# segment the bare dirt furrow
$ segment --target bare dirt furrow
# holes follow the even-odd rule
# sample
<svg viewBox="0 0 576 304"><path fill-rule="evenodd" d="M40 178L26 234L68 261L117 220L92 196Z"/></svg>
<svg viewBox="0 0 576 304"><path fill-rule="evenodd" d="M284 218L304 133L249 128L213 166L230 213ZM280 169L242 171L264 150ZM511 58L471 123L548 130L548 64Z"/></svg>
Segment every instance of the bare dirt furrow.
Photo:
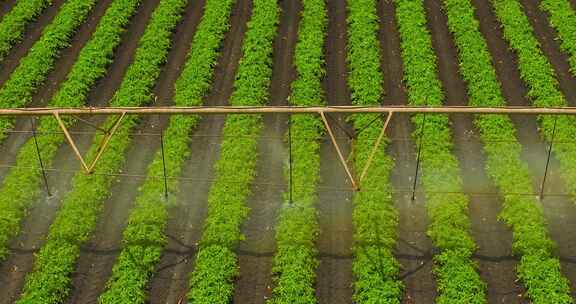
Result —
<svg viewBox="0 0 576 304"><path fill-rule="evenodd" d="M165 304L177 303L184 298L188 290L188 284L189 274L193 269L197 243L200 239L204 220L207 214L207 201L214 174L213 167L219 156L222 129L224 124L225 116L210 115L204 117L194 132L190 145L191 155L184 166L183 173L185 180L181 181L180 190L177 199L178 204L169 210L169 219L166 232L169 237L169 242L149 286L150 304ZM205 101L205 105L226 105L232 93L237 68L241 55L241 47L247 22L251 12L251 0L238 0L232 10L230 31L226 35L220 55L215 70L215 74L212 88Z"/></svg>
<svg viewBox="0 0 576 304"><path fill-rule="evenodd" d="M61 201L70 188L70 182L74 172L80 168L78 160L72 156L74 151L66 145L60 148L53 162L53 168L60 171L48 171L47 175L51 196L46 193L43 184L40 195L24 220L19 236L12 241L10 245L12 252L8 258L0 267L0 304L7 304L12 303L18 298L23 287L26 274L31 271L35 258L34 254L43 245L50 226L60 206ZM87 151L91 143L91 136L84 136L75 140L79 150L83 153ZM87 126L74 126L70 131L89 132L93 130Z"/></svg>
<svg viewBox="0 0 576 304"><path fill-rule="evenodd" d="M15 6L16 0L5 0L0 3L0 20L2 20L3 16L7 13Z"/></svg>
<svg viewBox="0 0 576 304"><path fill-rule="evenodd" d="M13 70L18 66L20 59L26 55L34 43L40 38L45 27L51 22L58 12L65 0L54 0L40 15L37 20L28 24L24 33L24 37L22 41L16 44L4 59L0 65L0 87L2 87L9 78Z"/></svg>
<svg viewBox="0 0 576 304"><path fill-rule="evenodd" d="M353 193L351 183L347 178L344 169L340 163L330 140L327 136L320 146L320 178L317 208L320 231L317 243L318 250L321 254L317 271L317 286L316 293L319 303L328 303L335 304L351 302L353 290L352 260L353 232L352 213L353 209L352 198ZM327 74L323 84L326 92L327 105L351 105L350 92L347 85L347 25L346 21L347 5L346 0L327 1L328 21L326 51L326 68ZM345 156L349 155L351 141L340 127L347 129L348 134L352 132L350 127L346 124L344 115L333 115L331 126Z"/></svg>
<svg viewBox="0 0 576 304"><path fill-rule="evenodd" d="M112 188L112 195L104 205L103 213L99 220L93 237L80 257L73 283L74 288L72 295L69 299L69 303L97 303L98 297L103 291L119 252L117 250L105 252L109 249L121 247L122 232L134 201L138 193L139 186L145 181L141 178L123 177ZM163 69L155 88L155 105L171 105L174 83L178 77L180 69L183 65L188 51L187 44L178 42L168 55L168 60ZM155 153L160 148L160 136L139 136L135 135L133 143L127 154L127 161L123 171L129 174L145 175L148 164L152 161ZM190 41L201 16L203 1L191 1L186 8L183 20L177 27L173 41ZM151 116L142 120L136 133L159 134L167 124L167 117L161 117Z"/></svg>
<svg viewBox="0 0 576 304"><path fill-rule="evenodd" d="M576 105L576 79L570 71L569 57L566 53L561 51L559 38L555 29L550 26L548 18L545 12L538 7L540 1L530 0L521 0L524 10L530 22L543 51L550 61L558 79L560 88L566 97L568 104L572 106Z"/></svg>
<svg viewBox="0 0 576 304"><path fill-rule="evenodd" d="M247 238L239 244L239 259L240 275L236 283L234 303L263 303L271 296L272 284L272 273L273 253L276 247L275 232L274 228L284 199L283 194L285 190L284 167L285 161L288 157L283 136L286 131L287 119L286 115L275 114L263 116L264 129L258 144L258 158L254 183L252 187L252 194L248 200L247 204L250 209L249 215L242 227L242 232ZM297 40L299 16L302 8L299 1L284 1L279 3L281 14L276 38L274 42L273 67L270 90L270 106L287 105L290 92L290 85L297 75L293 66L294 48Z"/></svg>
<svg viewBox="0 0 576 304"><path fill-rule="evenodd" d="M78 29L72 38L70 46L62 50L59 57L55 62L53 70L48 74L44 83L37 91L34 95L30 106L42 106L46 105L55 93L68 74L82 48L91 37L98 23L112 0L103 0L97 2L86 20ZM0 151L5 152L0 154L0 164L5 165L12 165L15 163L17 152L31 135L30 133L23 133L19 131L30 131L32 127L29 117L17 118L15 129L16 132L10 134L0 147ZM0 169L0 178L2 180L8 169L4 167Z"/></svg>
<svg viewBox="0 0 576 304"><path fill-rule="evenodd" d="M485 173L485 156L482 152L482 144L473 124L473 115L451 115L451 122L453 127L455 144L454 153L459 160L464 191L469 197L469 212L472 224L472 235L478 247L477 255L496 258L511 257L512 253L512 233L502 222L498 221L498 215L502 207L502 201L498 194L498 190ZM447 18L442 11L441 0L428 0L424 2L428 13L428 21L433 37L433 44L438 57L440 79L444 85L446 94L446 104L452 106L462 106L467 105L468 98L466 84L459 73L458 56L457 50L447 26ZM515 269L517 262L509 258L504 260L478 259L480 275L488 287L488 303L518 303L520 299L516 295L523 292L516 282Z"/></svg>
<svg viewBox="0 0 576 304"><path fill-rule="evenodd" d="M54 90L67 74L79 51L79 47L83 46L95 27L95 19L99 20L102 14L93 11L88 19L90 21L82 25L74 38L72 46L62 51L62 55L55 66L56 67L49 75L46 82L34 96L33 103L37 105L42 103L41 100L48 99L55 92ZM24 33L24 38L20 43L16 44L12 50L6 57L0 66L0 88L6 82L20 61L28 52L31 47L40 37L45 26L49 24L57 13L64 0L54 0L38 18L35 22L31 22ZM30 132L32 126L29 118L18 118L14 127L14 131L0 144L0 180L3 180L9 169L9 166L15 164L17 152L31 135L25 132ZM102 6L107 6L110 0L102 1ZM62 61L62 66L60 67L59 61ZM71 59L65 59L66 55Z"/></svg>
<svg viewBox="0 0 576 304"><path fill-rule="evenodd" d="M73 175L80 167L79 160L74 157L72 149L66 143L58 151L52 165L52 169L58 171L49 171L48 177L49 185L52 196L48 197L44 190L22 225L22 233L11 243L14 253L0 266L0 292L3 296L0 303L12 303L18 296L24 284L25 275L32 269L34 258L34 253L43 245L51 223L59 208L61 200L70 189L70 182ZM158 0L148 0L143 2L138 12L123 35L122 42L115 53L115 62L109 69L106 77L101 80L91 91L88 98L88 104L94 106L103 106L110 99L117 88L135 50L139 38L143 32L147 21ZM86 153L91 143L94 129L88 125L79 123L71 129L72 135L76 132L83 133L73 135L81 153ZM102 118L90 119L93 124L101 122Z"/></svg>
<svg viewBox="0 0 576 304"><path fill-rule="evenodd" d="M98 23L106 11L112 0L98 1L86 19L86 22L79 27L71 41L69 46L61 51L60 55L54 64L54 68L48 74L44 83L33 96L31 106L45 106L56 92L72 68L82 48L91 37ZM0 159L0 163L5 164L14 164L17 152L29 137L30 139L30 134L15 132L10 135L6 140L5 147L15 153L6 154ZM20 130L31 131L30 118L17 118L16 130Z"/></svg>
<svg viewBox="0 0 576 304"><path fill-rule="evenodd" d="M493 56L498 79L502 85L504 95L509 105L527 106L531 104L525 96L527 90L519 76L517 56L509 49L503 37L503 33L491 7L480 0L473 0L480 23L481 30L487 40L489 49ZM544 209L552 239L557 243L558 247L557 253L561 258L562 273L570 280L573 293L576 283L576 265L573 260L576 237L571 233L567 233L569 227L573 227L576 220L576 207L571 199L566 196L545 195L542 205ZM522 157L528 164L533 176L534 190L539 191L543 179L548 147L542 140L538 132L536 118L516 115L511 117L518 130L518 138L523 147ZM557 173L559 164L552 154L547 184L549 193L566 193L566 188Z"/></svg>
<svg viewBox="0 0 576 304"><path fill-rule="evenodd" d="M393 198L399 217L397 243L395 251L398 259L402 266L401 275L405 288L403 303L432 303L435 296L435 281L433 276L431 259L432 245L426 234L426 230L429 223L422 195L418 195L415 201L411 201L411 191L415 172L416 156L415 143L410 136L414 129L408 115L394 115L387 132L390 142L387 148L387 153L395 160L395 165L391 173L391 182L393 191ZM408 101L407 92L403 82L403 63L401 53L400 39L395 18L395 7L391 1L380 0L378 6L378 12L381 22L379 35L382 52L382 60L381 65L384 75L384 84L385 94L383 102L386 105L406 105Z"/></svg>

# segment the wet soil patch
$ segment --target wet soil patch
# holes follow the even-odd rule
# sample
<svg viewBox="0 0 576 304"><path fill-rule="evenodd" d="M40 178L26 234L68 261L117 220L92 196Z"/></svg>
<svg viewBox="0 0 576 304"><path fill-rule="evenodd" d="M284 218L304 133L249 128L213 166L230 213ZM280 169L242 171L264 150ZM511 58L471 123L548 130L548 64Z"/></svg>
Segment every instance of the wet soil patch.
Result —
<svg viewBox="0 0 576 304"><path fill-rule="evenodd" d="M166 231L169 241L149 286L150 303L176 303L185 298L189 288L189 274L193 269L197 243L200 239L204 220L207 215L207 200L214 176L213 168L219 156L222 129L224 125L225 116L221 115L204 116L194 133L190 145L191 155L184 165L183 175L177 199L177 205L172 207L169 211L169 219ZM238 64L242 54L241 47L247 22L251 13L251 1L247 0L237 1L232 11L230 31L226 35L216 68L212 88L205 100L205 105L226 105L231 94Z"/></svg>
<svg viewBox="0 0 576 304"><path fill-rule="evenodd" d="M160 148L160 137L146 134L159 134L167 126L167 117L150 116L143 119L135 133L131 147L127 153L127 162L122 170L127 174L141 176L137 178L130 176L121 177L111 190L112 195L104 205L104 209L91 240L86 246L87 250L81 254L73 282L74 287L72 295L69 299L69 303L97 303L98 296L104 291L106 283L112 272L112 268L120 251L111 251L106 254L100 254L112 248L117 248L121 247L122 234L139 188L144 181L142 177L146 175L148 164L153 160L155 153ZM179 75L180 68L184 63L188 50L186 43L176 44L169 52L167 62L162 71L154 90L155 96L155 105L170 105L174 83ZM174 41L190 41L201 16L203 1L190 2L183 17L183 21L177 26L174 37Z"/></svg>
<svg viewBox="0 0 576 304"><path fill-rule="evenodd" d="M410 115L396 115L392 118L387 132L390 142L386 149L395 164L391 172L390 177L393 193L392 197L399 216L399 223L397 229L397 241L395 252L397 258L401 265L400 279L404 282L405 288L402 303L433 303L436 293L435 279L432 274L432 265L431 261L433 246L426 233L429 222L422 193L416 195L416 199L412 201L412 191L416 167L416 145L411 136L414 128L410 121ZM395 16L395 7L392 1L380 0L378 4L378 14L380 18L380 29L379 34L382 53L381 67L384 74L384 85L385 93L383 105L406 105L408 101L407 91L403 81L404 76L400 37ZM419 184L416 191L421 191Z"/></svg>
<svg viewBox="0 0 576 304"><path fill-rule="evenodd" d="M271 296L273 253L276 247L275 228L281 207L284 200L283 195L285 190L284 165L288 157L283 136L287 129L288 115L274 114L264 116L264 129L258 143L258 160L256 170L256 176L252 189L252 194L247 203L250 210L249 216L242 227L242 232L247 238L239 244L239 259L240 275L236 283L234 303L263 303ZM269 92L272 106L287 105L290 92L290 85L297 75L293 66L294 50L298 34L299 15L302 8L299 1L283 1L279 3L281 10L280 22L274 43L273 64L273 73Z"/></svg>
<svg viewBox="0 0 576 304"><path fill-rule="evenodd" d="M483 152L482 143L474 127L472 115L451 115L450 120L453 129L455 146L453 151L459 161L464 191L469 198L469 214L472 225L472 235L478 247L476 254L480 256L493 257L512 257L512 232L501 222L497 219L502 207L502 201L498 194L498 190L485 173L486 157ZM439 75L445 89L446 97L446 104L452 106L466 106L468 99L466 85L459 72L459 65L457 49L447 26L448 19L443 12L440 1L434 0L426 0L426 8L429 16L428 20L433 38L433 44L437 54L439 67ZM521 288L516 282L515 268L517 262L513 259L477 259L481 276L487 284L488 302L493 303L518 303L517 294L522 292Z"/></svg>
<svg viewBox="0 0 576 304"><path fill-rule="evenodd" d="M473 0L477 9L476 13L480 22L481 30L487 40L490 51L493 56L498 78L502 86L505 97L509 105L522 106L528 106L532 104L525 96L527 90L519 75L517 56L509 49L503 37L503 33L491 7L485 5L481 0ZM567 232L576 217L576 207L570 198L559 194L552 199L549 191L542 203L545 215L548 221L548 227L552 238L558 245L557 253L561 258L562 273L569 278L573 292L576 280L576 271L570 258L573 254L574 242L569 241L576 238ZM536 195L540 190L545 168L548 148L547 144L543 142L539 134L535 117L516 115L510 115L518 131L518 138L523 147L521 158L526 161L532 174L535 193L530 195ZM552 156L548 181L553 180L559 165L556 159ZM566 188L558 177L554 184L556 188L551 191L566 194ZM547 182L548 186L553 182Z"/></svg>
<svg viewBox="0 0 576 304"><path fill-rule="evenodd" d="M23 222L22 227L22 233L15 239L11 245L16 251L2 264L0 282L9 282L1 285L0 294L6 295L6 301L14 301L19 295L24 283L25 275L32 270L34 259L33 252L37 250L43 245L50 226L59 209L61 201L70 190L72 177L79 169L79 160L73 156L72 150L68 144L64 144L59 149L51 167L48 171L48 181L52 196L48 197L44 189L44 185L39 185L42 189L42 194ZM115 53L115 61L104 78L91 91L88 98L88 104L92 106L104 106L116 90L136 48L138 39L142 35L147 20L158 1L150 0L143 3L138 13L133 19L123 36L122 42ZM70 131L81 153L85 153L91 145L95 129L85 124L77 123ZM90 119L91 123L98 124L103 121L103 117L95 117ZM19 139L23 144L30 134L22 134ZM10 147L16 156L18 149ZM73 280L73 286L78 284Z"/></svg>
<svg viewBox="0 0 576 304"><path fill-rule="evenodd" d="M326 135L320 147L320 179L317 204L318 220L320 231L317 243L318 250L322 253L319 258L320 262L317 271L317 280L316 293L319 303L350 303L353 292L352 286L353 282L352 265L353 229L352 215L353 209L352 197L353 193L351 183L348 179L329 137ZM351 105L351 99L347 83L347 25L346 21L347 11L347 2L340 0L327 2L328 22L325 53L327 74L323 84L328 105ZM345 115L331 115L331 127L344 156L348 158L350 153L351 141L347 134L353 134L351 126L347 124Z"/></svg>

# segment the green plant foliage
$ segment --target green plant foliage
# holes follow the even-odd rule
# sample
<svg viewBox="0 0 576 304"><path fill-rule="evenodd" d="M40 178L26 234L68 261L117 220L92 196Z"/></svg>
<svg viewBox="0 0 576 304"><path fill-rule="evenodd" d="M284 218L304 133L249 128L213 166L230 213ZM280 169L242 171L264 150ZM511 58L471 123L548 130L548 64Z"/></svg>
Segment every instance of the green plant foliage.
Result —
<svg viewBox="0 0 576 304"><path fill-rule="evenodd" d="M97 27L91 39L81 51L76 62L58 91L49 103L50 107L79 107L84 105L89 90L106 72L107 68L112 61L114 51L120 42L121 35L124 31L127 24L139 5L141 0L115 0L107 10ZM0 190L0 261L5 259L8 253L7 247L9 240L19 232L20 223L27 210L38 196L41 176L34 142L32 138L24 144L17 157L16 166L9 171ZM45 165L49 167L58 148L64 141L64 136L55 134L61 130L53 118L41 118L39 126L38 142L42 159ZM65 121L70 126L74 120L70 119Z"/></svg>
<svg viewBox="0 0 576 304"><path fill-rule="evenodd" d="M569 61L572 73L576 75L576 14L569 1L567 0L544 0L540 2L540 7L548 13L550 23L556 30L560 39L560 45L563 51L569 55Z"/></svg>
<svg viewBox="0 0 576 304"><path fill-rule="evenodd" d="M110 187L116 179L108 174L120 172L125 159L125 153L131 141L130 133L137 124L138 120L135 116L127 116L122 122L115 135L109 142L107 150L102 156L94 173L89 175L81 171L74 176L72 183L72 191L65 196L62 206L50 228L48 239L37 255L33 271L28 275L22 296L18 304L31 303L56 304L64 301L70 289L70 275L73 271L80 252L80 246L88 240L95 226L104 201L110 194ZM161 70L161 66L165 63L171 44L172 33L180 19L186 0L161 0L152 17L140 42L133 61L129 68L119 89L113 97L111 104L118 107L139 106L148 103L152 98L152 90ZM103 135L98 134L87 155L89 160L94 158ZM110 127L117 118L111 117L104 124L104 128Z"/></svg>
<svg viewBox="0 0 576 304"><path fill-rule="evenodd" d="M231 300L234 288L233 283L234 277L238 274L236 254L233 249L243 237L240 231L240 226L249 211L245 204L250 191L250 185L254 177L257 154L257 139L262 128L262 117L253 115L233 115L226 118L220 157L215 166L216 179L211 188L208 200L208 215L205 223L194 270L190 279L191 290L188 294L188 300L193 303L227 303ZM243 54L238 70L231 100L233 106L263 105L266 101L272 72L272 42L276 33L276 26L278 22L278 9L276 0L254 0L251 19L248 23L242 48Z"/></svg>
<svg viewBox="0 0 576 304"><path fill-rule="evenodd" d="M527 96L536 107L562 107L567 105L566 100L559 88L551 64L542 51L520 3L516 0L504 1L492 1L497 16L502 25L504 36L511 48L518 56L520 76L528 88ZM553 145L553 151L556 157L560 161L562 174L569 192L576 197L576 149L576 137L574 131L576 127L576 120L568 116L561 116L555 117L540 115L538 119L540 130L542 137L548 141L552 140L555 121L557 118L557 125L554 140L558 142Z"/></svg>
<svg viewBox="0 0 576 304"><path fill-rule="evenodd" d="M353 271L355 277L354 288L354 302L359 303L400 303L404 286L399 279L399 265L393 255L398 219L398 215L393 205L389 180L389 175L394 163L385 153L386 139L378 149L371 166L360 186L361 191L355 194L353 220L355 226L354 241L355 239ZM353 103L357 105L379 105L383 91L382 81L383 77L380 67L380 49L377 35L379 26L375 0L349 0L348 31L349 85L352 91ZM362 171L383 126L377 115L369 114L353 115L354 126L358 133L354 144L356 172Z"/></svg>
<svg viewBox="0 0 576 304"><path fill-rule="evenodd" d="M513 248L521 258L517 271L533 303L571 303L570 290L567 280L561 275L558 259L552 257L552 242L549 238L542 209L535 197L507 195L504 198L504 207L500 217L512 228L514 236ZM450 30L453 34L459 51L460 67L461 72L468 85L471 106L506 106L492 63L492 60L485 41L479 29L479 24L474 15L474 10L469 0L444 0ZM529 193L533 192L529 170L526 164L521 161L521 146L516 138L516 129L508 116L478 115L475 119L475 123L480 132L487 158L486 170L501 191L516 193Z"/></svg>
<svg viewBox="0 0 576 304"><path fill-rule="evenodd" d="M17 42L21 41L26 25L35 19L51 2L50 0L27 0L23 1L18 1L16 5L3 17L0 23L0 63L10 51L10 50Z"/></svg>
<svg viewBox="0 0 576 304"><path fill-rule="evenodd" d="M274 258L273 271L276 285L269 303L316 303L315 292L315 285L317 261L315 243L319 231L315 207L316 197L316 187L319 181L320 158L319 154L320 142L323 132L323 125L319 116L307 115L293 115L290 121L292 153L292 183L293 201L288 203L289 193L285 194L287 201L283 206L276 231L277 252ZM324 105L322 81L325 74L324 65L324 45L327 22L326 6L324 0L304 0L294 57L297 77L292 84L290 103L296 106ZM285 174L289 180L289 167L286 167Z"/></svg>
<svg viewBox="0 0 576 304"><path fill-rule="evenodd" d="M164 180L157 178L163 174L162 154L159 150L148 169L147 178L136 200L136 206L129 217L128 224L124 232L123 249L113 269L113 273L106 292L100 296L100 303L121 304L146 303L145 288L160 258L166 239L164 231L167 221L167 211L164 196ZM177 106L198 106L202 104L202 99L210 87L215 65L225 33L229 28L229 17L234 0L208 0L205 5L204 14L197 28L184 69L176 84L175 102ZM189 154L190 133L199 121L198 116L174 116L164 134L164 145L166 157L166 175L171 176L180 176L184 162ZM168 179L168 190L171 196L175 196L180 187L178 180Z"/></svg>
<svg viewBox="0 0 576 304"><path fill-rule="evenodd" d="M32 47L26 56L22 58L18 66L11 75L0 90L0 107L4 108L17 107L21 107L31 102L33 96L37 89L45 80L47 75L52 68L60 52L63 48L68 47L73 36L74 31L85 21L89 13L94 6L95 0L69 0L62 5L58 14L51 23L44 30L41 38ZM0 142L6 137L5 131L13 127L14 118L0 118Z"/></svg>
<svg viewBox="0 0 576 304"><path fill-rule="evenodd" d="M426 204L431 223L427 233L441 252L434 257L435 265L434 272L437 278L438 292L437 303L486 303L486 287L476 270L476 265L471 259L476 247L469 233L470 223L467 213L468 209L468 199L462 192L462 183L460 179L457 159L451 154L452 146L452 136L447 115L433 115L425 116L421 114L413 116L413 122L418 127L413 136L417 140L422 136L421 156L422 172L422 182L426 192ZM442 106L443 94L440 82L437 76L436 58L432 46L431 37L426 27L427 23L422 0L396 0L397 8L396 12L400 33L405 72L405 79L408 89L410 105L425 105ZM419 127L425 120L425 128ZM453 194L436 194L440 192Z"/></svg>

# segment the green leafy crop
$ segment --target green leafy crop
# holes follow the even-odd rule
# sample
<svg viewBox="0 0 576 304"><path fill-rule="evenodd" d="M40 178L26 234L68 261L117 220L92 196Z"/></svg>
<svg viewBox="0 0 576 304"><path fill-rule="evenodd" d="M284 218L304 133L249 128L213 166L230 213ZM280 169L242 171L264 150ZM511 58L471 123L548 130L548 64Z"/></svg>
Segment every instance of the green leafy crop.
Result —
<svg viewBox="0 0 576 304"><path fill-rule="evenodd" d="M23 1L18 1L16 5L3 17L0 23L0 63L4 59L14 45L21 40L27 24L28 24L38 16L51 2L50 0L27 0Z"/></svg>
<svg viewBox="0 0 576 304"><path fill-rule="evenodd" d="M102 156L94 173L89 175L81 171L74 176L72 183L72 189L64 198L62 206L50 228L48 239L37 255L33 271L28 274L21 299L16 302L20 304L37 303L50 304L62 303L68 294L70 286L70 276L73 271L80 252L80 246L88 240L94 228L103 203L110 194L110 188L116 179L111 173L118 173L125 160L125 153L131 142L130 132L137 125L138 119L133 116L128 116L122 122L116 133L109 142L107 150ZM185 0L162 0L154 12L139 45L132 63L128 69L121 85L111 101L112 106L140 106L152 100L152 90L161 70L161 66L165 63L171 44L172 33L180 19L186 2ZM103 135L98 134L86 157L90 160L94 158ZM111 117L103 124L105 128L111 126L117 118Z"/></svg>
<svg viewBox="0 0 576 304"><path fill-rule="evenodd" d="M250 191L250 185L254 177L257 154L257 139L262 128L262 117L247 114L227 116L224 128L220 157L216 164L216 179L210 190L208 201L208 214L197 254L195 267L190 280L191 289L188 295L188 301L197 304L229 303L234 291L233 281L238 272L236 255L233 249L242 238L240 226L249 211L245 204ZM233 106L263 105L268 97L268 89L272 73L272 42L276 34L276 26L278 22L278 9L276 0L254 0L251 19L248 23L242 48L243 54L238 70L231 100Z"/></svg>
<svg viewBox="0 0 576 304"><path fill-rule="evenodd" d="M398 223L398 215L393 205L389 176L394 162L384 153L388 140L384 140L374 156L372 164L360 186L360 191L354 196L354 206L353 221L355 226L354 241L355 239L353 271L355 277L354 288L354 299L356 303L400 303L404 286L399 279L399 265L392 253L396 242L396 227ZM377 35L378 27L378 17L376 13L376 0L348 0L348 58L350 74L348 80L351 89L354 105L379 105L383 91L382 83L383 77L380 67L380 49ZM362 171L383 126L383 122L375 114L360 114L353 116L354 127L358 132L354 143L355 165L358 173Z"/></svg>
<svg viewBox="0 0 576 304"><path fill-rule="evenodd" d="M33 96L37 89L45 80L49 72L53 67L60 51L69 45L75 31L86 19L89 13L94 6L95 0L69 0L62 5L58 14L51 23L44 30L40 40L35 43L25 57L21 59L19 64L4 85L0 90L0 107L4 108L17 107L21 107L31 102ZM0 118L0 142L7 136L4 132L12 127L14 122L14 118Z"/></svg>
<svg viewBox="0 0 576 304"><path fill-rule="evenodd" d="M48 105L54 107L79 107L85 104L87 94L96 81L106 74L107 68L112 61L114 51L119 44L126 25L140 3L140 0L115 0L107 10L97 27L92 37L81 51L66 79ZM41 176L34 140L28 140L17 155L16 167L9 171L0 189L0 260L5 259L8 253L7 247L9 240L19 232L20 223L27 210L38 196ZM39 125L38 141L41 157L46 166L50 166L58 148L64 141L64 136L56 134L61 130L53 118L41 118ZM70 126L74 120L69 118L65 123Z"/></svg>
<svg viewBox="0 0 576 304"><path fill-rule="evenodd" d="M316 269L317 265L315 242L319 230L314 205L316 201L316 187L319 181L320 158L319 154L320 142L323 132L322 122L318 116L310 115L292 115L291 120L291 136L287 139L292 141L292 185L293 201L284 203L276 230L277 252L274 258L273 272L275 277L275 287L269 303L316 303L315 290ZM296 106L324 105L322 81L325 74L324 67L324 44L327 21L325 0L304 0L298 35L298 41L295 48L295 63L297 78L292 84L290 103ZM285 169L288 177L290 167Z"/></svg>
<svg viewBox="0 0 576 304"><path fill-rule="evenodd" d="M432 115L426 116L421 114L413 116L413 123L420 127L426 118L426 128L417 128L413 135L416 140L422 136L421 156L422 166L422 182L426 192L426 204L431 223L427 233L441 252L434 257L435 265L434 272L437 278L438 292L437 303L486 303L486 287L476 270L476 265L472 260L472 255L476 248L475 244L469 233L470 221L467 214L468 208L468 199L462 192L462 183L460 179L458 161L452 154L452 134L450 129L448 115ZM396 14L400 30L402 53L405 71L405 81L408 87L409 101L411 105L424 105L441 106L444 98L440 82L437 76L436 57L432 48L431 37L426 27L427 23L422 0L396 0L397 7Z"/></svg>
<svg viewBox="0 0 576 304"><path fill-rule="evenodd" d="M145 288L160 258L166 239L164 231L167 221L167 207L163 197L165 183L157 177L163 175L163 158L160 150L148 168L148 175L136 201L136 206L129 217L123 240L124 247L115 265L105 293L100 296L100 303L121 304L145 303L146 298ZM229 28L229 17L234 0L208 0L205 5L204 14L197 28L184 69L176 83L176 106L198 106L202 104L204 95L210 87L215 65L225 33ZM174 116L164 134L165 153L168 157L166 163L166 175L171 176L179 176L189 153L190 133L200 120L197 116ZM168 179L168 192L173 193L179 191L178 180Z"/></svg>

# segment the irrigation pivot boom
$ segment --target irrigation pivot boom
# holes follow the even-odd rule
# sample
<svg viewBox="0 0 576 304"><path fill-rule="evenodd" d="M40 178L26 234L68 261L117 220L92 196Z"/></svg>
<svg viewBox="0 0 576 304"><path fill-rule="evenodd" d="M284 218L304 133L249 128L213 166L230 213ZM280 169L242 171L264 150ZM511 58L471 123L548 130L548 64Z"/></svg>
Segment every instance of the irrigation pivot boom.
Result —
<svg viewBox="0 0 576 304"><path fill-rule="evenodd" d="M198 107L98 107L76 108L22 108L0 109L0 116L54 116L72 149L80 161L87 174L92 173L97 163L105 149L110 139L115 133L126 115L192 115L227 114L315 114L321 117L342 165L355 190L359 190L359 185L371 164L374 155L380 145L390 121L394 113L415 114L421 113L442 114L498 114L502 115L511 114L534 115L576 115L576 107L547 108L527 107L478 107L456 106L434 107L390 106L371 107L367 106L338 106L316 107L278 106L271 107L267 106L250 106L246 107L224 106L202 106ZM350 169L338 144L326 115L332 113L348 114L371 113L387 114L386 120L366 163L360 174L359 179L355 178ZM86 115L112 115L118 117L110 129L106 130L97 154L93 161L88 165L79 151L76 144L62 120L61 116L83 116Z"/></svg>

